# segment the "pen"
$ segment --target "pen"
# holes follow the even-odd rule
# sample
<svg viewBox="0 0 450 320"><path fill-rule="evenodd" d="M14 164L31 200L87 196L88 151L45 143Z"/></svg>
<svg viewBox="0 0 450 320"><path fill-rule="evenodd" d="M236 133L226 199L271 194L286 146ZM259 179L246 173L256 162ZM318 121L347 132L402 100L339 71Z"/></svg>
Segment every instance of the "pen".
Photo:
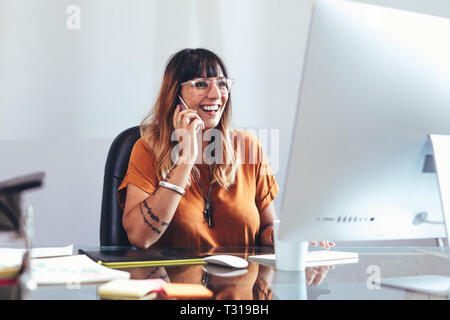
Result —
<svg viewBox="0 0 450 320"><path fill-rule="evenodd" d="M195 258L191 259L167 260L145 261L140 261L118 262L104 262L100 260L97 263L106 267L115 269L117 268L121 269L125 268L142 267L166 266L175 265L191 265L204 264L208 263L204 261L203 258Z"/></svg>

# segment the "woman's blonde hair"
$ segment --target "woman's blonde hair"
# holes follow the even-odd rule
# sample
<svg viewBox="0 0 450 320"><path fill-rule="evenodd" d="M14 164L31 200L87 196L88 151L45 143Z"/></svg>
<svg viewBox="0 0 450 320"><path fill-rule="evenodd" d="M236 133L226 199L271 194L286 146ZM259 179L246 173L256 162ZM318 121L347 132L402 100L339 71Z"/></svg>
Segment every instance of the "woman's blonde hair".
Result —
<svg viewBox="0 0 450 320"><path fill-rule="evenodd" d="M181 93L181 83L199 77L218 77L220 70L226 78L228 77L226 69L221 59L211 51L204 49L184 49L173 55L168 61L156 103L152 109L143 120L140 127L141 135L154 154L160 176L165 179L174 166L174 162L172 158L172 151L178 142L171 139L174 130L172 118L176 107L179 103L178 97ZM221 147L222 159L216 158L214 165L212 183L217 183L226 190L234 183L238 164L235 148L233 146L233 138L230 132L231 115L232 107L230 92L229 97L220 120L215 131L220 131L220 141L215 141L215 145ZM199 175L198 169L194 167L195 172Z"/></svg>

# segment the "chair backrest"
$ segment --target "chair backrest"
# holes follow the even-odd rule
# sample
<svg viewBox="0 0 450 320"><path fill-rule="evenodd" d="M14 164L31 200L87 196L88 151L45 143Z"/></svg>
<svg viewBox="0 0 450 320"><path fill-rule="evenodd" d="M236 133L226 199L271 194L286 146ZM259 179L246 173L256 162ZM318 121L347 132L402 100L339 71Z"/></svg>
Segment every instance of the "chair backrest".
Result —
<svg viewBox="0 0 450 320"><path fill-rule="evenodd" d="M105 246L130 246L126 232L123 227L122 222L123 211L119 204L117 190L126 174L131 153L133 146L140 137L139 125L128 129L119 134L112 143L108 153L105 168L101 211L100 232L100 245Z"/></svg>

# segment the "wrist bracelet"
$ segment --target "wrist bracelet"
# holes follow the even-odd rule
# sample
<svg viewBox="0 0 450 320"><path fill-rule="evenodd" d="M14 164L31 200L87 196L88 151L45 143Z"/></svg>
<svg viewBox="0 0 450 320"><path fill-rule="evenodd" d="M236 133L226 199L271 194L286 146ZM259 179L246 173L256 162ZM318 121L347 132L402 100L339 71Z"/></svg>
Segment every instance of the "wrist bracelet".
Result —
<svg viewBox="0 0 450 320"><path fill-rule="evenodd" d="M180 187L165 181L161 181L160 180L159 185L163 187L171 190L176 192L181 195L183 195L185 194L185 190L184 189Z"/></svg>

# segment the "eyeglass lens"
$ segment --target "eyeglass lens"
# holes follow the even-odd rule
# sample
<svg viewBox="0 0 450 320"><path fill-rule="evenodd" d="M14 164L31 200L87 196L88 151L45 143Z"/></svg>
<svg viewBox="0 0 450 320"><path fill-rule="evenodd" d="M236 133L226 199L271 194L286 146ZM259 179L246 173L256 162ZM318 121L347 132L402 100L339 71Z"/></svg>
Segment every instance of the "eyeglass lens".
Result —
<svg viewBox="0 0 450 320"><path fill-rule="evenodd" d="M226 79L209 80L207 79L199 79L194 82L194 86L197 90L201 91L205 91L209 90L214 83L216 83L218 88L221 92L225 93L229 92L229 81Z"/></svg>

